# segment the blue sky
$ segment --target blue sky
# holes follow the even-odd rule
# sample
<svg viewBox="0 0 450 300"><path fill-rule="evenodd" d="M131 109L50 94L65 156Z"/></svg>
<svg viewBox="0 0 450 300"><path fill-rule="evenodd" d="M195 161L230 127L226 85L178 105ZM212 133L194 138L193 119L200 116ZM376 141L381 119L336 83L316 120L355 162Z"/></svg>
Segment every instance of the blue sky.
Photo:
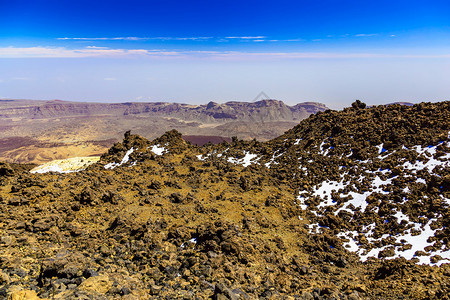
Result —
<svg viewBox="0 0 450 300"><path fill-rule="evenodd" d="M320 101L334 108L348 106L355 98L374 104L396 101L436 101L449 99L450 83L450 1L347 1L343 0L253 1L173 1L167 0L149 1L68 1L58 0L10 1L0 0L0 98L59 99L81 101L172 101L190 103L204 103L212 100L222 102L233 100L251 101L260 91L265 91L269 96L291 104L306 101Z"/></svg>

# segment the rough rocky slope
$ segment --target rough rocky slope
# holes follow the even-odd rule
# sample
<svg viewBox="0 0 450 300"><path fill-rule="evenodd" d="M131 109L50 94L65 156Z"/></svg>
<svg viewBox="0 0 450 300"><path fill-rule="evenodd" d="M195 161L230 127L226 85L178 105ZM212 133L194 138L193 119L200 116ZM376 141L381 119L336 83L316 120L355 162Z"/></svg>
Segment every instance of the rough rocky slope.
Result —
<svg viewBox="0 0 450 300"><path fill-rule="evenodd" d="M171 131L152 141L129 133L103 155L100 161L77 173L60 174L55 172L32 174L28 165L0 165L0 248L0 296L15 299L25 295L31 299L402 299L448 299L450 288L449 202L450 102L424 103L412 106L395 105L366 108L363 103L355 102L353 107L340 111L326 111L312 116L278 138L265 143L235 139L230 143L197 147L185 142L177 131Z"/></svg>
<svg viewBox="0 0 450 300"><path fill-rule="evenodd" d="M8 100L0 100L0 160L11 162L39 163L72 157L99 155L121 139L125 131L129 130L146 138L153 139L172 129L176 129L193 142L205 143L209 141L226 140L234 136L244 139L256 139L264 141L274 138L296 125L299 121L306 118L311 114L328 109L324 104L309 102L289 106L281 101L273 100L264 100L252 103L235 101L222 104L211 102L204 105L193 105L161 102L153 103L87 103L60 101Z"/></svg>

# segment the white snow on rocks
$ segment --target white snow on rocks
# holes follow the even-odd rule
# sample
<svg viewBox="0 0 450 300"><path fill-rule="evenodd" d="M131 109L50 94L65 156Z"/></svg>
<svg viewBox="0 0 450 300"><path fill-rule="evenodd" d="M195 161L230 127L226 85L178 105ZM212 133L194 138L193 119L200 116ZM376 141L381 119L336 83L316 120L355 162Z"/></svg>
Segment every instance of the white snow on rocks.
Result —
<svg viewBox="0 0 450 300"><path fill-rule="evenodd" d="M278 154L275 152L272 156L272 158L268 161L270 162L265 163L265 167L269 169L272 164L277 164L279 163L275 161L275 159L281 156L282 154L283 156L283 152L282 152Z"/></svg>
<svg viewBox="0 0 450 300"><path fill-rule="evenodd" d="M201 161L204 161L208 159L212 156L218 157L218 158L222 157L224 153L228 151L229 148L228 148L221 153L217 153L217 151L215 150L211 153L209 153L205 155L196 155L197 159Z"/></svg>
<svg viewBox="0 0 450 300"><path fill-rule="evenodd" d="M151 149L149 150L152 151L154 154L159 155L163 155L166 151L165 147L162 146L158 144L159 145L153 145Z"/></svg>
<svg viewBox="0 0 450 300"><path fill-rule="evenodd" d="M240 164L244 166L244 167L248 167L248 166L257 162L260 158L256 154L252 154L246 151L244 151L245 156L243 158L237 159L232 157L228 157L227 161L234 164Z"/></svg>
<svg viewBox="0 0 450 300"><path fill-rule="evenodd" d="M197 245L197 240L196 238L192 238L187 242L190 243L195 247L191 248L194 250L195 248L196 243ZM186 248L187 244L186 246L187 243L182 243L180 247L181 248Z"/></svg>
<svg viewBox="0 0 450 300"><path fill-rule="evenodd" d="M332 194L337 192L341 199L348 199L343 206L334 212L335 216L341 211L352 212L349 208L351 204L355 209L358 208L362 212L364 212L368 204L366 200L368 196L374 193L387 194L387 192L383 190L383 186L391 184L393 179L391 178L384 180L377 175L374 178L371 183L367 188L368 190L362 193L351 191L344 193L343 190L352 185L350 181L344 181L344 179L348 173L341 174L341 181L325 181L315 186L312 192L312 197L320 197L322 202L316 207L321 208L337 205L337 202L333 199ZM307 198L301 193L299 200L302 199L303 204ZM360 177L358 181L362 181L365 177ZM366 172L366 174L372 173L375 174L375 172ZM382 173L386 171L381 171Z"/></svg>
<svg viewBox="0 0 450 300"><path fill-rule="evenodd" d="M403 170L402 174L392 173L390 169L379 170L373 171L373 164L399 152L385 150L382 143L376 147L378 155L374 158L363 161L358 161L339 177L332 180L325 180L313 186L308 191L300 191L297 197L297 203L301 209L312 213L313 223L308 225L309 233L314 234L323 232L317 223L317 217L322 217L319 212L331 209L335 215L344 210L352 215L359 213L371 215L378 214L380 210L378 205L371 205L368 211L368 197L373 195L376 202L378 198L390 201L389 194L400 183L405 182L399 187L404 194L417 194L415 184L428 184L422 172L426 172L433 176L441 176L442 172L450 168L450 153L443 153L437 149L443 142L437 145L424 146L402 147L401 151L409 152L411 157L418 157L414 160L398 159L398 166ZM363 262L371 257L382 257L389 259L403 257L407 259L415 259L418 264L439 265L450 262L450 251L436 234L442 229L442 215L434 212L434 217L427 221L413 222L407 209L402 211L401 206L410 200L403 196L401 202L393 203L396 207L387 215L382 215L381 219L386 225L393 221L400 225L396 231L389 231L381 236L378 228L382 224L357 225L358 230L344 230L337 235L344 240L344 247L350 251L355 252ZM317 149L317 155L328 155L324 140ZM450 205L450 200L440 194L444 207ZM418 202L426 201L427 197L423 196ZM362 237L368 243L359 244ZM352 175L356 169L359 176ZM445 146L450 147L450 142L446 142ZM311 158L307 163L313 163ZM402 181L402 176L408 181ZM305 168L304 164L301 169Z"/></svg>
<svg viewBox="0 0 450 300"><path fill-rule="evenodd" d="M105 169L113 169L126 163L129 161L129 156L134 152L134 148L132 146L132 148L128 150L122 159L120 163L117 163L113 162L109 163L104 166Z"/></svg>
<svg viewBox="0 0 450 300"><path fill-rule="evenodd" d="M339 182L335 181L327 181L323 182L320 186L315 188L313 192L314 195L320 197L325 196L327 197L323 197L323 201L319 204L319 208L333 205L336 203L334 202L333 202L331 194L333 191L337 191L344 188L345 186L343 179Z"/></svg>
<svg viewBox="0 0 450 300"><path fill-rule="evenodd" d="M298 204L302 210L306 210L308 206L305 202L306 198L305 198L300 195L297 198L298 202L299 202Z"/></svg>
<svg viewBox="0 0 450 300"><path fill-rule="evenodd" d="M417 178L416 181L418 183L426 184L426 181L425 180L421 178Z"/></svg>
<svg viewBox="0 0 450 300"><path fill-rule="evenodd" d="M216 158L221 158L221 157L229 162L237 165L238 164L243 165L241 166L247 167L258 162L260 158L257 154L253 154L247 151L244 151L244 157L240 158L233 157L231 156L227 156L226 153L228 151L228 147L227 149L222 152L223 153L218 153L214 151L205 155L198 155L196 156L198 160L203 161L213 156L218 157Z"/></svg>
<svg viewBox="0 0 450 300"><path fill-rule="evenodd" d="M298 145L300 142L300 141L304 140L300 138L301 139L296 139L295 143L294 144L294 145Z"/></svg>
<svg viewBox="0 0 450 300"><path fill-rule="evenodd" d="M319 146L319 150L318 154L325 156L327 156L329 152L329 150L333 149L333 147L331 146L326 149L324 149L324 147L326 144L326 140L323 140L321 144Z"/></svg>
<svg viewBox="0 0 450 300"><path fill-rule="evenodd" d="M377 258L380 252L392 246L394 255L387 258L391 259L403 257L409 260L415 258L419 260L418 264L436 265L438 266L444 263L450 263L450 250L441 249L430 253L426 248L433 245L435 243L429 238L433 237L437 229L431 229L431 224L437 220L435 219L430 219L427 224L421 226L417 223L409 222L412 226L411 228L400 234L391 236L391 235L386 234L376 239L372 237L373 226L367 233L359 233L355 231L345 231L338 234L338 237L348 240L344 242L344 247L350 251L357 253L362 261L366 261L368 258L373 257ZM372 245L387 238L393 238L395 244L402 245L400 246L386 245L381 247L374 247L368 251L360 247L355 239L359 235L364 235L368 241L372 242ZM434 263L429 259L435 255L439 255L442 259ZM397 212L399 219L410 221L407 217L401 213ZM409 249L401 249L403 245L410 245ZM419 255L424 253L427 255Z"/></svg>
<svg viewBox="0 0 450 300"><path fill-rule="evenodd" d="M402 221L410 222L409 221L408 215L407 217L402 211L396 211L396 212L393 216L396 218L398 223L401 224Z"/></svg>
<svg viewBox="0 0 450 300"><path fill-rule="evenodd" d="M412 163L408 161L403 164L402 167L409 170L414 173L416 173L421 170L427 169L428 173L432 173L433 169L440 166L444 168L449 168L450 166L450 153L445 154L447 155L442 156L437 159L432 157L428 158L426 162L417 160L416 162Z"/></svg>
<svg viewBox="0 0 450 300"><path fill-rule="evenodd" d="M343 243L346 249L352 252L355 252L359 250L359 248L356 242L353 238L354 237L358 235L358 232L356 231L347 231L345 232L340 232L337 236L346 240L348 240Z"/></svg>
<svg viewBox="0 0 450 300"><path fill-rule="evenodd" d="M320 225L317 223L313 223L315 224L307 224L308 228L308 232L311 234L317 234L321 232L320 229Z"/></svg>
<svg viewBox="0 0 450 300"><path fill-rule="evenodd" d="M442 200L449 206L450 206L450 199L446 198L445 197L441 195Z"/></svg>

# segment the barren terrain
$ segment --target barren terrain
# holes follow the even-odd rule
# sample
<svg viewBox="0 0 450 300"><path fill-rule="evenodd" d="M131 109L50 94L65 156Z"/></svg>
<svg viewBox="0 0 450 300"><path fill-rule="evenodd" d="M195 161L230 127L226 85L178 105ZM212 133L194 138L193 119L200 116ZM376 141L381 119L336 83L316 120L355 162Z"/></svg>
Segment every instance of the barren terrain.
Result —
<svg viewBox="0 0 450 300"><path fill-rule="evenodd" d="M178 299L450 299L450 279L450 102L423 103L412 106L395 105L366 108L363 103L355 102L353 107L338 111L318 112L281 136L267 142L235 140L229 143L199 147L185 142L178 131L173 130L152 141L129 132L95 163L76 173L30 173L31 165L0 164L0 297L13 299Z"/></svg>
<svg viewBox="0 0 450 300"><path fill-rule="evenodd" d="M0 160L21 163L41 163L70 157L100 155L120 139L125 131L130 130L146 138L153 139L172 129L177 129L192 142L202 145L209 141L213 142L230 141L233 136L243 139L256 139L264 141L274 138L296 125L301 120L314 113L328 109L325 105L317 103L304 103L293 106L287 106L283 102L274 100L263 100L255 103L229 102L222 104L211 102L206 105L192 105L172 103L83 103L60 101L0 100Z"/></svg>

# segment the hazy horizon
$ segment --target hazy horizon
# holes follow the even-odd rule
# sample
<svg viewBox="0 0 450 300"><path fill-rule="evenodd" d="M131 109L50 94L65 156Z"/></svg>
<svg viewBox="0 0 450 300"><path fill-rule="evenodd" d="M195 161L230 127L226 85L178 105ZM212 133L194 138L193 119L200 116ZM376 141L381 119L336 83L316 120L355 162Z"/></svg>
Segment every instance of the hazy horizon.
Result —
<svg viewBox="0 0 450 300"><path fill-rule="evenodd" d="M154 102L161 101L196 104L233 101L251 101L263 90L270 98L281 100L290 105L302 102L321 102L334 109L349 106L356 98L372 105L396 102L435 102L449 99L450 88L450 4L446 1L381 1L366 3L359 1L282 1L262 3L257 1L229 1L225 3L206 1L89 1L65 2L50 0L0 2L0 98L106 102Z"/></svg>
<svg viewBox="0 0 450 300"><path fill-rule="evenodd" d="M282 99L259 97L256 99L248 100L244 100L234 99L223 101L216 101L212 100L205 102L200 102L192 103L194 102L172 101L156 101L140 99L131 101L119 101L95 100L87 101L83 100L57 99L51 99L53 98L45 99L17 98L7 98L0 98L0 101L10 100L15 101L38 101L49 102L54 101L88 103L113 104L134 103L155 103L162 102L178 104L197 105L206 105L210 102L216 102L214 103L224 104L230 102L237 102L252 103L257 102L263 100L272 100L281 101L287 105L292 106L297 104L308 103L317 103L325 105L331 109L336 110L340 110L346 107L350 107L351 103L347 105L336 107L331 106L325 102L312 101L292 102L287 102ZM375 104L373 103L367 102L362 99L355 99L350 102L353 102L356 100L359 100L365 103L369 106L378 105L386 105L396 103L406 103L417 104L423 102L429 102L434 103L438 102L449 101L448 99L437 100L433 101L419 101L415 102L405 101L394 101L380 102Z"/></svg>

